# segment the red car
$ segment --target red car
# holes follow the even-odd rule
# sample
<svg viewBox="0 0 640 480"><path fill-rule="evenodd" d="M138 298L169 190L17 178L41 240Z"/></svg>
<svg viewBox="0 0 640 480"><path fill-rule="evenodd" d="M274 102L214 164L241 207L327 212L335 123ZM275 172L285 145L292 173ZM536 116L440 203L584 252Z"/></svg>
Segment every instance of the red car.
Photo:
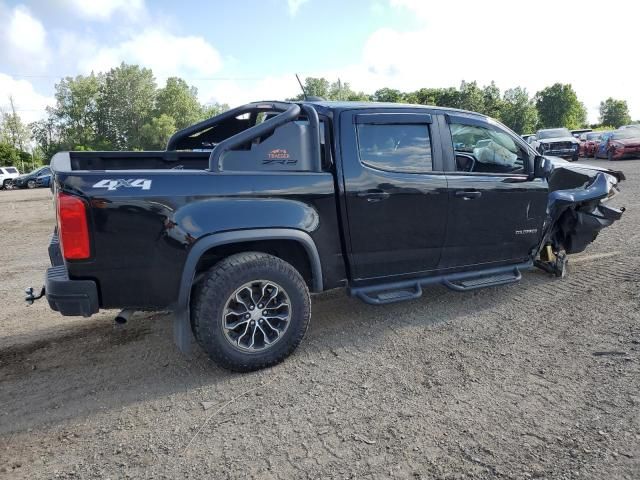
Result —
<svg viewBox="0 0 640 480"><path fill-rule="evenodd" d="M640 129L628 128L629 129L617 130L609 133L603 134L599 143L595 150L594 158L604 157L610 160L617 160L629 157L640 157Z"/></svg>
<svg viewBox="0 0 640 480"><path fill-rule="evenodd" d="M588 132L586 133L582 133L579 138L580 142L579 151L579 155L583 157L589 157L593 155L596 147L598 145L601 136L603 132Z"/></svg>

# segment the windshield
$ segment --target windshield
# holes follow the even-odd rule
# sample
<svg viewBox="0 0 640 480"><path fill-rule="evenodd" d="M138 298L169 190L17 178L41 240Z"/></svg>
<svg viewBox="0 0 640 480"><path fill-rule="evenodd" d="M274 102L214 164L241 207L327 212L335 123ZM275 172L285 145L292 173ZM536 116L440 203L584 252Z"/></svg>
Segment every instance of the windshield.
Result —
<svg viewBox="0 0 640 480"><path fill-rule="evenodd" d="M626 129L614 132L612 135L612 139L623 139L636 138L640 138L640 129L636 129L630 128L631 129Z"/></svg>
<svg viewBox="0 0 640 480"><path fill-rule="evenodd" d="M587 140L597 140L600 138L601 134L602 133L588 133L586 137Z"/></svg>
<svg viewBox="0 0 640 480"><path fill-rule="evenodd" d="M568 129L564 128L559 128L557 129L542 130L538 132L537 137L539 139L557 138L564 137L571 137L572 135Z"/></svg>

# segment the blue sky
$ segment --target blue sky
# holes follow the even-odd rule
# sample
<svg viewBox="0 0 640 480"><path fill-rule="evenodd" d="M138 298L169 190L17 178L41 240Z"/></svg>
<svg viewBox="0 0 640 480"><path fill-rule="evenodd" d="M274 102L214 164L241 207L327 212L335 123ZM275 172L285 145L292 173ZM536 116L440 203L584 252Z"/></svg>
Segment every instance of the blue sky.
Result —
<svg viewBox="0 0 640 480"><path fill-rule="evenodd" d="M609 96L628 99L634 119L640 117L640 90L636 88L638 68L627 70L604 68L598 59L607 58L605 65L628 64L621 50L611 48L611 42L620 45L637 45L636 24L640 8L633 2L610 0L609 11L623 8L627 15L617 17L615 37L593 35L599 3L545 0L516 2L497 0L483 2L460 0L453 2L410 0L339 1L335 0L192 1L146 0L0 0L0 24L7 26L0 33L0 107L5 108L8 95L13 96L23 117L30 121L44 114L44 106L52 104L53 86L63 76L105 71L123 61L152 68L160 85L169 76L178 75L197 87L201 102L223 101L232 105L253 100L291 96L298 93L294 73L349 81L355 89L370 92L385 86L407 90L425 87L458 86L461 80L478 80L481 85L494 80L503 89L520 84L532 93L557 81L571 83L588 109L591 122L597 120L598 103ZM543 26L550 11L554 18L564 19L573 27Z"/></svg>

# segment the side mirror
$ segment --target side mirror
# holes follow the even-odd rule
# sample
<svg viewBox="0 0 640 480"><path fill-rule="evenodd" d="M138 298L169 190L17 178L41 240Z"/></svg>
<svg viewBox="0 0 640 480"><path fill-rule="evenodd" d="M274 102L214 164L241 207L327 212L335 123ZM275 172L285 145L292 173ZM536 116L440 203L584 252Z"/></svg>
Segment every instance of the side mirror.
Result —
<svg viewBox="0 0 640 480"><path fill-rule="evenodd" d="M544 167L544 157L540 155L535 155L533 163L533 169L529 176L530 179L532 180L536 178L545 178L546 174Z"/></svg>

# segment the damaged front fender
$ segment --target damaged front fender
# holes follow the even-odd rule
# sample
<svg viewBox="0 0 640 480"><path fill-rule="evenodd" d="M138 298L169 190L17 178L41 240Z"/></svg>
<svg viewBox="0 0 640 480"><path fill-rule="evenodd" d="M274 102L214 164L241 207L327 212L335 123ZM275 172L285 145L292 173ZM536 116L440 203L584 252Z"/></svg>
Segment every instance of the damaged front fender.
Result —
<svg viewBox="0 0 640 480"><path fill-rule="evenodd" d="M593 242L601 230L621 218L624 208L616 208L603 204L619 192L618 185L625 178L623 173L586 165L553 162L548 178L550 191L548 199L547 212L543 238L537 253L549 245L554 253L563 252L568 254L582 252L589 243Z"/></svg>

